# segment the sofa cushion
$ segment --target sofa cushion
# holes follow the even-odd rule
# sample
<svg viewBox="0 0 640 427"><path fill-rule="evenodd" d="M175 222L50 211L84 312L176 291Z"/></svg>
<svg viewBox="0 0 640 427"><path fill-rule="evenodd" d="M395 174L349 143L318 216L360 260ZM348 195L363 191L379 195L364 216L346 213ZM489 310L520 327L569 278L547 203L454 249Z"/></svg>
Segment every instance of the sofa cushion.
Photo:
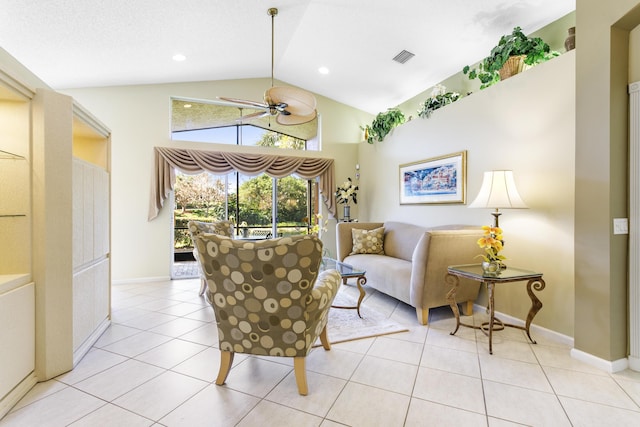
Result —
<svg viewBox="0 0 640 427"><path fill-rule="evenodd" d="M360 229L356 228L352 229L352 236L353 242L351 255L358 254L377 254L384 255L384 235L385 227L380 227L372 230Z"/></svg>
<svg viewBox="0 0 640 427"><path fill-rule="evenodd" d="M360 254L358 255L351 255L345 258L344 262L358 269L366 270L367 285L408 304L412 303L410 294L411 290L409 284L411 280L412 266L412 262L383 255L368 255Z"/></svg>

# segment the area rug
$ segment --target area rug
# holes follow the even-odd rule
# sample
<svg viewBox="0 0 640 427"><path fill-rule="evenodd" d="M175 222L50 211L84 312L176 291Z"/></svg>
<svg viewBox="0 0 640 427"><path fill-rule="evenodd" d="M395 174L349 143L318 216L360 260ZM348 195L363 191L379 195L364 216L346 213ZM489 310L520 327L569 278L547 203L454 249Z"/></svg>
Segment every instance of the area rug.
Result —
<svg viewBox="0 0 640 427"><path fill-rule="evenodd" d="M362 303L360 309L361 319L358 315L356 309L347 309L331 308L329 314L329 318L327 326L327 333L330 344L333 344L409 331L406 327L392 320L385 314L378 311L374 308L367 304L367 298ZM339 292L334 301L333 305L356 306L357 299L347 287L341 287ZM313 347L321 346L319 339Z"/></svg>

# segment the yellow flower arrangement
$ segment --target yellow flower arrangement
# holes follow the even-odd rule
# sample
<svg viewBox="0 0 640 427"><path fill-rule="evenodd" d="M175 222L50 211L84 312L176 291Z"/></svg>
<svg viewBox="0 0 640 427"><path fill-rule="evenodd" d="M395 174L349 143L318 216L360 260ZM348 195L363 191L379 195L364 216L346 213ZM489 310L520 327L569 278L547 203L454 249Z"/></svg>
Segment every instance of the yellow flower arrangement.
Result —
<svg viewBox="0 0 640 427"><path fill-rule="evenodd" d="M328 223L328 220L325 220L323 224L322 221L322 214L317 214L315 215L316 221L315 219L315 224L313 224L314 220L310 225L312 226L309 229L309 233L317 236L321 230L323 233L328 231L327 227ZM308 217L303 218L303 223L308 223Z"/></svg>
<svg viewBox="0 0 640 427"><path fill-rule="evenodd" d="M506 259L506 258L498 253L503 249L504 243L502 235L502 229L498 227L483 226L484 236L477 241L478 246L485 250L485 255L479 255L477 256L482 257L485 262L496 262L502 265L502 261Z"/></svg>

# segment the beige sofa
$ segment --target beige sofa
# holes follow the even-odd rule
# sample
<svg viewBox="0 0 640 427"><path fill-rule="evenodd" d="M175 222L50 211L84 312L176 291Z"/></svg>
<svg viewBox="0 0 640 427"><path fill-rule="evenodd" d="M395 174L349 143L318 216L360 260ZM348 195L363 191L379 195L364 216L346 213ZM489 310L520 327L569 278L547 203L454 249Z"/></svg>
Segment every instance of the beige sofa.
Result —
<svg viewBox="0 0 640 427"><path fill-rule="evenodd" d="M336 231L337 236L337 259L355 267L366 270L367 285L408 304L416 308L417 317L420 324L427 325L429 308L447 305L446 296L451 287L444 281L448 265L467 264L480 262L480 258L475 258L481 251L476 242L483 234L482 228L478 227L455 225L429 228L400 222L368 222L366 223L338 223ZM384 226L384 254L351 254L353 245L352 232L354 228L372 230ZM473 304L478 295L480 283L460 278L460 284L455 297L458 302L466 302L462 307L465 315L473 312Z"/></svg>

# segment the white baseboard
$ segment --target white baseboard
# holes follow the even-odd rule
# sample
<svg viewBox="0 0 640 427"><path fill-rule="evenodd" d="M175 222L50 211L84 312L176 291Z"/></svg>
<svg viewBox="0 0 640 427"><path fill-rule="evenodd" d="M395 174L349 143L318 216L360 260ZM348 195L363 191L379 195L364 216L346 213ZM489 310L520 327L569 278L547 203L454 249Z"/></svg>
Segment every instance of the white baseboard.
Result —
<svg viewBox="0 0 640 427"><path fill-rule="evenodd" d="M574 346L574 338L534 324L530 324L530 332L535 339L534 335L537 336L541 336L555 342L572 347ZM525 321L500 312L495 312L495 316L505 322L524 327L525 325ZM474 307L478 308L478 310L482 311L486 310L486 307L475 304Z"/></svg>
<svg viewBox="0 0 640 427"><path fill-rule="evenodd" d="M628 359L629 364L629 368L635 371L640 371L640 358L629 356Z"/></svg>
<svg viewBox="0 0 640 427"><path fill-rule="evenodd" d="M105 319L79 347L79 348L74 351L73 356L73 367L75 368L76 366L89 351L105 330L111 325L111 321L109 319Z"/></svg>
<svg viewBox="0 0 640 427"><path fill-rule="evenodd" d="M573 348L570 353L572 357L578 360L609 373L613 373L625 370L629 367L629 360L626 358L613 361L609 361L602 359L590 354L577 349Z"/></svg>
<svg viewBox="0 0 640 427"><path fill-rule="evenodd" d="M34 372L29 375L0 400L0 419L2 419L31 389L37 382L37 379Z"/></svg>
<svg viewBox="0 0 640 427"><path fill-rule="evenodd" d="M577 360L581 361L601 370L611 373L622 371L629 368L640 372L640 359L631 357L610 361L602 359L588 353L572 348L570 352L571 357ZM537 336L542 336L552 341L572 347L574 347L574 338L533 324L530 324L530 330L531 334ZM522 320L503 313L496 312L495 315L505 322L525 327L525 322ZM480 310L486 310L484 306L475 305Z"/></svg>
<svg viewBox="0 0 640 427"><path fill-rule="evenodd" d="M168 281L173 280L168 276L161 276L159 277L148 277L144 278L126 279L112 280L112 285L124 284L139 283L144 283L160 281Z"/></svg>

